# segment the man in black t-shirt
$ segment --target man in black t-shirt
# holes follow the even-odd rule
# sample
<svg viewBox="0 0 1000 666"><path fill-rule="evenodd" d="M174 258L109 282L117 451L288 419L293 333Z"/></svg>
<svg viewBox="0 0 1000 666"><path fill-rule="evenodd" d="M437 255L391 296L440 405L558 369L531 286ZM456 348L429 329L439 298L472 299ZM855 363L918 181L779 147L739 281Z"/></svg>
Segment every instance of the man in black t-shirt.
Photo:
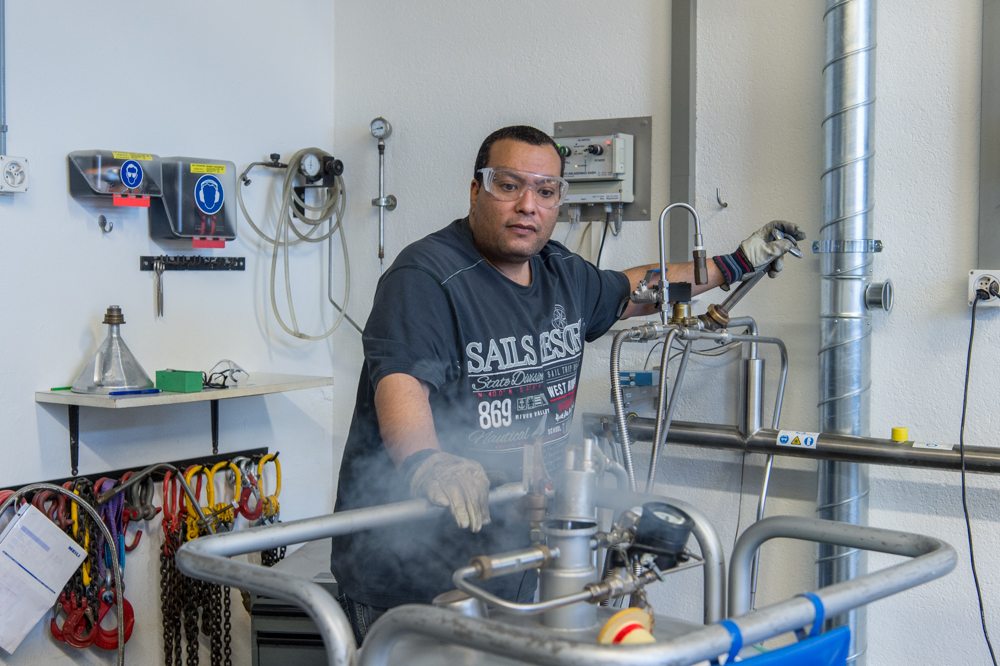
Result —
<svg viewBox="0 0 1000 666"><path fill-rule="evenodd" d="M652 307L629 303L628 294L653 266L640 266L623 272L600 270L550 239L568 184L561 177L564 163L553 140L537 129L515 125L490 134L480 149L471 186L469 215L405 248L379 281L364 337L365 362L359 382L356 405L340 471L336 510L341 511L421 497L451 509L450 517L334 538L332 563L359 645L371 623L387 608L406 603L429 603L433 597L451 588L451 574L473 556L527 547L527 528L489 510L487 497L491 482L520 481L523 446L541 439L548 469L555 470L569 436L584 345L606 333L619 318L655 313ZM795 245L793 239L766 240L775 227L799 241L806 236L792 223L772 222L746 240L734 254L713 258L707 285L694 285L692 264L667 265L667 280L690 282L696 294L768 268L773 277L781 268L781 256ZM534 574L524 577L501 577L481 583L504 598L526 601L534 594Z"/></svg>

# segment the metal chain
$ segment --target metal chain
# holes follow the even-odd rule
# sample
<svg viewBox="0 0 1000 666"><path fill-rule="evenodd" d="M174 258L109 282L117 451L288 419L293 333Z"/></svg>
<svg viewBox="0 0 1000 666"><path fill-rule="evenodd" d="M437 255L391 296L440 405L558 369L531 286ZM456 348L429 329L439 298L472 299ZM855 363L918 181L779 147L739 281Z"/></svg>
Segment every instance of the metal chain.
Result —
<svg viewBox="0 0 1000 666"><path fill-rule="evenodd" d="M223 650L224 660L224 666L232 666L232 662L231 657L232 653L231 644L231 618L230 595L230 586L223 586L223 636L224 646Z"/></svg>

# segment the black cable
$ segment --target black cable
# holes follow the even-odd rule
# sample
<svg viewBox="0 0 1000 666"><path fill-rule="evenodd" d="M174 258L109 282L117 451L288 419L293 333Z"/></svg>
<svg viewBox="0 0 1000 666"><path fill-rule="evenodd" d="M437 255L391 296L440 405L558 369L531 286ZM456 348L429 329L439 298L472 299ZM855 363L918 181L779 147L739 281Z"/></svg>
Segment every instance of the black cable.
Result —
<svg viewBox="0 0 1000 666"><path fill-rule="evenodd" d="M524 580L525 580L528 570L525 570L520 581L515 597L514 602L516 603L520 603L520 594Z"/></svg>
<svg viewBox="0 0 1000 666"><path fill-rule="evenodd" d="M966 421L968 391L975 326L976 309L979 300L989 300L989 294L983 290L977 290L976 297L973 301L970 332L970 337L968 349L960 431L960 447L962 502L968 537L970 556L970 561L976 589L983 633L990 652L993 665L997 666L996 656L989 635L986 622L983 600L975 560L971 524L967 502L966 471L965 461L964 436Z"/></svg>
<svg viewBox="0 0 1000 666"><path fill-rule="evenodd" d="M610 225L610 213L608 213L605 223L604 229L600 246L595 265L598 269L600 266L600 262L608 232Z"/></svg>

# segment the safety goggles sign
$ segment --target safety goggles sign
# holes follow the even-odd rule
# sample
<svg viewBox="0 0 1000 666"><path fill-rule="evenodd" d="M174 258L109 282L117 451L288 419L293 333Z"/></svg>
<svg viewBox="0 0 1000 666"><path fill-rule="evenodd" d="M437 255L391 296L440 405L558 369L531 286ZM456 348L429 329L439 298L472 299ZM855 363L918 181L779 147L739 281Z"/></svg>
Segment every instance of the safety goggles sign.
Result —
<svg viewBox="0 0 1000 666"><path fill-rule="evenodd" d="M209 174L204 174L197 181L195 186L194 195L195 202L200 211L206 215L215 215L222 208L224 201L224 190L221 182L215 175Z"/></svg>
<svg viewBox="0 0 1000 666"><path fill-rule="evenodd" d="M127 189L134 189L139 187L143 179L143 169L135 159L128 159L120 166L120 177L123 184Z"/></svg>
<svg viewBox="0 0 1000 666"><path fill-rule="evenodd" d="M819 433L780 430L778 434L776 442L779 446L816 449Z"/></svg>

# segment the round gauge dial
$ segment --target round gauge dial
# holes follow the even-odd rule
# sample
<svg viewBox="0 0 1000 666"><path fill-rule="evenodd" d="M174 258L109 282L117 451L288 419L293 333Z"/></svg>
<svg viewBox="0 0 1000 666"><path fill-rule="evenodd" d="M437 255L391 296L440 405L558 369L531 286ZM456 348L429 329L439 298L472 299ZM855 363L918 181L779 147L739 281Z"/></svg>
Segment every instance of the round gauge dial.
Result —
<svg viewBox="0 0 1000 666"><path fill-rule="evenodd" d="M378 139L386 139L391 133L392 129L388 121L381 117L378 117L371 122L370 127L371 134Z"/></svg>
<svg viewBox="0 0 1000 666"><path fill-rule="evenodd" d="M321 168L321 163L319 158L314 154L308 153L300 160L300 171L309 178L314 178L320 174Z"/></svg>

